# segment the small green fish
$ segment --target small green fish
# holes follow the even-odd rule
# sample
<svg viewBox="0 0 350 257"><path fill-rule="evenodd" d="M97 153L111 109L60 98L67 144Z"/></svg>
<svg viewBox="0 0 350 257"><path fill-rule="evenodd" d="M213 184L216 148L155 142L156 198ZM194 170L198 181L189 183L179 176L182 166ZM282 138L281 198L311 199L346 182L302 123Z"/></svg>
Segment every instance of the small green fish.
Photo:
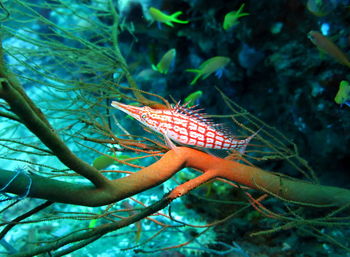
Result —
<svg viewBox="0 0 350 257"><path fill-rule="evenodd" d="M165 24L171 27L175 26L171 22L185 24L189 23L189 21L185 21L177 19L178 16L182 14L181 10L170 15L168 15L153 7L149 7L149 12L151 16L154 20Z"/></svg>
<svg viewBox="0 0 350 257"><path fill-rule="evenodd" d="M250 15L249 13L243 13L242 11L244 7L245 4L243 3L237 11L232 11L226 14L224 18L223 27L224 30L227 30L231 28L239 23L238 19L242 17Z"/></svg>
<svg viewBox="0 0 350 257"><path fill-rule="evenodd" d="M92 229L96 227L98 219L97 221L97 219L93 219L91 220L90 221L88 227L90 229Z"/></svg>
<svg viewBox="0 0 350 257"><path fill-rule="evenodd" d="M196 77L191 81L190 85L194 85L201 76L203 80L204 79L205 79L214 72L216 72L216 75L220 78L222 74L223 70L223 67L227 65L229 63L230 59L231 58L221 56L217 56L209 59L202 63L198 69L186 69L187 72L192 72L197 73Z"/></svg>
<svg viewBox="0 0 350 257"><path fill-rule="evenodd" d="M196 100L197 100L203 95L203 91L199 90L197 91L196 91L190 94L185 98L184 103L186 104L187 102L187 106L191 107L191 106L195 105Z"/></svg>
<svg viewBox="0 0 350 257"><path fill-rule="evenodd" d="M165 53L157 65L152 64L152 69L159 72L163 74L167 74L176 56L176 49L172 48L174 49L171 49Z"/></svg>
<svg viewBox="0 0 350 257"><path fill-rule="evenodd" d="M101 170L105 169L116 162L113 158L117 158L119 160L127 160L133 158L130 156L119 153L115 154L113 152L110 156L102 155L98 157L93 161L92 166L99 170ZM129 161L133 161L135 164L139 162L137 159L134 159ZM132 117L130 116L129 116L130 118Z"/></svg>
<svg viewBox="0 0 350 257"><path fill-rule="evenodd" d="M340 82L339 89L334 99L335 102L340 105L345 104L350 107L350 85L348 81L343 80L343 81Z"/></svg>
<svg viewBox="0 0 350 257"><path fill-rule="evenodd" d="M316 16L321 17L328 15L334 8L332 3L330 2L332 1L324 0L308 0L306 6L308 11L312 13L312 14Z"/></svg>
<svg viewBox="0 0 350 257"><path fill-rule="evenodd" d="M112 155L111 157L103 155L102 155L98 157L93 161L92 166L99 170L102 170L106 168L114 163L114 159L115 155Z"/></svg>
<svg viewBox="0 0 350 257"><path fill-rule="evenodd" d="M317 46L319 50L326 53L332 57L337 61L342 64L347 66L350 67L350 62L346 54L334 43L329 39L321 34L320 32L316 31L310 31L308 34L308 38L310 39L313 44Z"/></svg>

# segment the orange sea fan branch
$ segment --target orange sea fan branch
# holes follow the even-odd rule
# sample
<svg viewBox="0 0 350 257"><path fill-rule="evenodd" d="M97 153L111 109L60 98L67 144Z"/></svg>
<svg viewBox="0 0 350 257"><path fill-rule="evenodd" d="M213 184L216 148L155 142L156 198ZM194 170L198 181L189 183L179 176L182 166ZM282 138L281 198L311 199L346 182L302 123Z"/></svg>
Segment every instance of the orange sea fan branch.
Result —
<svg viewBox="0 0 350 257"><path fill-rule="evenodd" d="M346 189L320 185L297 180L283 176L254 167L249 166L233 161L225 160L191 148L183 147L178 147L173 150L168 151L162 158L151 165L125 177L114 180L110 180L106 186L102 188L96 188L90 185L74 184L50 179L35 175L31 175L33 180L31 191L29 196L60 202L90 206L100 206L116 202L163 183L177 172L186 167L194 168L203 172L203 174L178 186L165 197L170 201L189 192L203 183L214 178L219 177L242 184L251 188L260 190L287 201L291 202L319 207L343 206L350 202L350 191ZM26 182L24 178L18 178L8 189L9 192L17 194L21 193ZM12 172L3 171L0 173L1 181L7 181L12 176ZM49 186L50 190L46 190Z"/></svg>

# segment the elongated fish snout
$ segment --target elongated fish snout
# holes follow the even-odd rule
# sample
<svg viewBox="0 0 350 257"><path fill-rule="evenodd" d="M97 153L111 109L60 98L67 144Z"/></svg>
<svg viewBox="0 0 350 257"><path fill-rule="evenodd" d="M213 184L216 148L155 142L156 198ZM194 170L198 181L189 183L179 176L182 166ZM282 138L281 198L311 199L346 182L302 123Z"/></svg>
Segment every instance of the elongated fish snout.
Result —
<svg viewBox="0 0 350 257"><path fill-rule="evenodd" d="M119 109L123 108L123 106L127 106L126 105L116 101L112 101L111 104L112 107Z"/></svg>
<svg viewBox="0 0 350 257"><path fill-rule="evenodd" d="M142 111L142 107L138 107L130 105L127 105L116 101L112 101L111 104L111 106L124 112L135 118L139 117L138 116Z"/></svg>

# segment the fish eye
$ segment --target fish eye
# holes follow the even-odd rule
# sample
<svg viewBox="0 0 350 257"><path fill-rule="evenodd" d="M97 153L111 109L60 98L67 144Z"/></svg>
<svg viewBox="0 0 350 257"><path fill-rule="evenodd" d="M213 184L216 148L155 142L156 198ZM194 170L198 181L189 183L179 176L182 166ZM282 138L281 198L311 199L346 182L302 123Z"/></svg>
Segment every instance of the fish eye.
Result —
<svg viewBox="0 0 350 257"><path fill-rule="evenodd" d="M143 119L146 119L147 117L147 115L145 113L141 115L142 120Z"/></svg>

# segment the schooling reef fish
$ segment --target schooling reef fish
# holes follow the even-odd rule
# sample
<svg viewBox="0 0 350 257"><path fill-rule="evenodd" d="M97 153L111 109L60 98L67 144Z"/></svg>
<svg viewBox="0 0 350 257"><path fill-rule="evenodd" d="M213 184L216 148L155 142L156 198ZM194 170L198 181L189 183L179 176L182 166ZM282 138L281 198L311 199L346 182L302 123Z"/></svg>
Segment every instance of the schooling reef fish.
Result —
<svg viewBox="0 0 350 257"><path fill-rule="evenodd" d="M237 11L232 11L226 14L224 18L223 26L224 30L228 30L239 23L238 19L245 16L249 15L249 13L243 13L242 11L244 7L245 4L243 3Z"/></svg>
<svg viewBox="0 0 350 257"><path fill-rule="evenodd" d="M329 39L321 34L320 32L316 31L311 31L308 33L308 37L311 41L314 44L322 51L326 53L331 56L340 63L349 67L350 67L350 62L348 58L342 51L338 46Z"/></svg>
<svg viewBox="0 0 350 257"><path fill-rule="evenodd" d="M167 74L171 66L174 62L176 55L176 49L172 48L174 49L171 49L165 53L157 65L152 64L152 69L159 72L163 74Z"/></svg>
<svg viewBox="0 0 350 257"><path fill-rule="evenodd" d="M211 121L204 117L198 112L203 109L194 109L194 107L187 108L178 104L169 109L153 109L147 106L139 107L124 104L114 101L110 105L128 114L152 130L164 135L167 143L171 148L175 148L175 145L170 140L183 144L205 148L215 149L236 150L243 153L251 139L258 133L256 132L245 139L238 139L231 134L222 129Z"/></svg>
<svg viewBox="0 0 350 257"><path fill-rule="evenodd" d="M187 72L192 72L197 73L196 77L191 81L190 85L194 85L201 76L203 80L204 79L205 79L214 72L216 71L216 75L220 78L222 74L223 68L225 66L229 63L230 59L227 57L220 56L216 56L209 59L202 63L198 69L186 69Z"/></svg>
<svg viewBox="0 0 350 257"><path fill-rule="evenodd" d="M197 104L195 103L200 100L199 99L202 97L203 94L203 91L199 90L197 91L196 91L190 94L185 98L184 103L189 107Z"/></svg>
<svg viewBox="0 0 350 257"><path fill-rule="evenodd" d="M339 86L339 89L334 99L336 103L342 105L344 104L350 107L350 85L348 81L342 80Z"/></svg>
<svg viewBox="0 0 350 257"><path fill-rule="evenodd" d="M178 16L182 14L182 12L180 11L173 13L175 14L168 15L153 7L149 7L149 12L151 16L154 20L165 24L171 27L175 27L174 26L171 22L185 24L189 23L189 21L185 21L177 19Z"/></svg>

